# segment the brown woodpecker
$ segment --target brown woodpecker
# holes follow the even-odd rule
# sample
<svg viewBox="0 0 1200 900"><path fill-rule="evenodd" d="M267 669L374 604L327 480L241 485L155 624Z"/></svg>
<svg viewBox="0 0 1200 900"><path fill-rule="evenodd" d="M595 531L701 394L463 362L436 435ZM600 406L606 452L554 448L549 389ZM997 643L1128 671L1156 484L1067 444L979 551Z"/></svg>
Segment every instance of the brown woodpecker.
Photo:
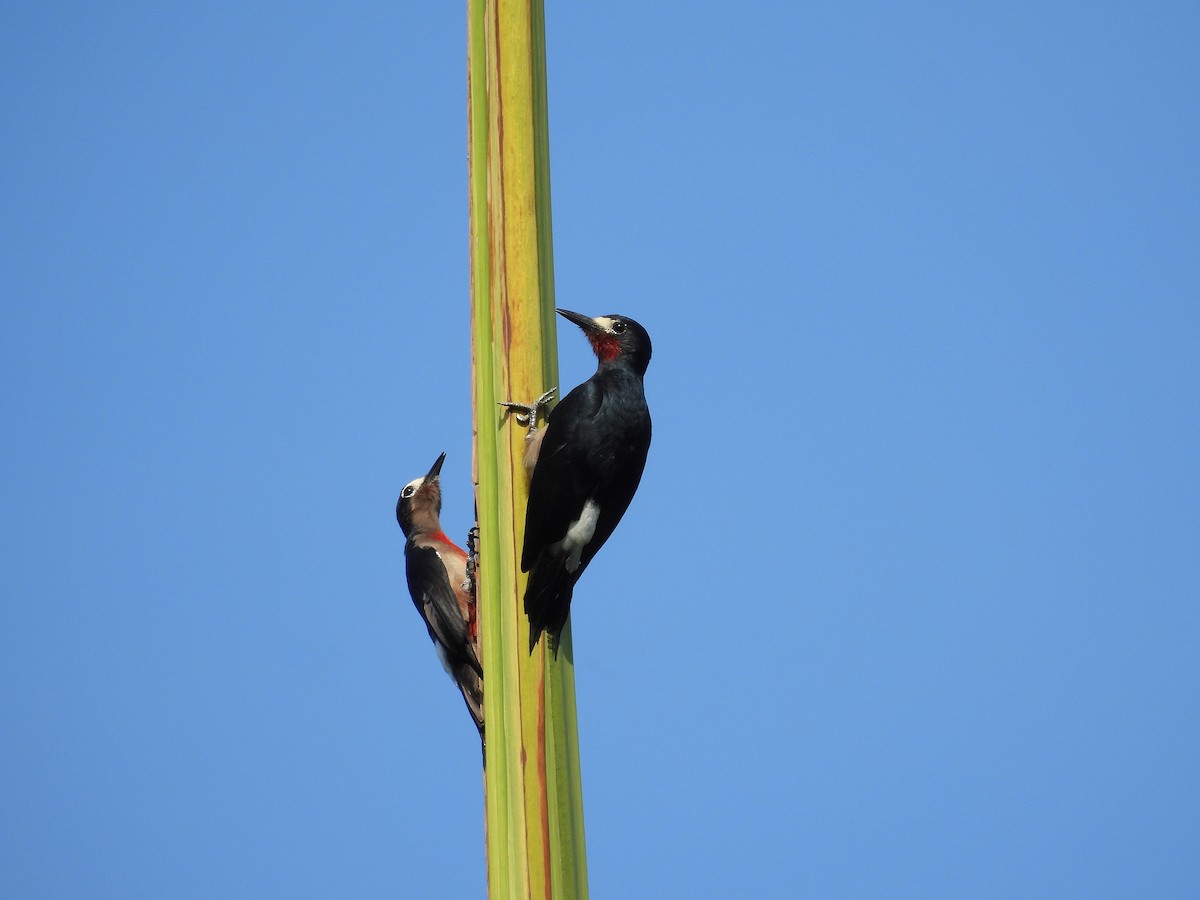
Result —
<svg viewBox="0 0 1200 900"><path fill-rule="evenodd" d="M613 532L634 496L642 475L651 439L651 421L642 382L651 356L651 338L640 324L618 314L593 318L559 308L558 313L583 329L599 361L595 375L569 392L550 414L547 426L533 438L536 460L531 477L521 567L530 574L523 603L530 623L530 652L544 630L549 635L548 646L557 655L558 638L568 618L574 585L596 553ZM538 409L529 409L533 427Z"/></svg>
<svg viewBox="0 0 1200 900"><path fill-rule="evenodd" d="M396 509L397 520L406 537L405 552L407 583L414 603L426 625L444 667L455 681L482 738L484 728L482 670L479 660L475 599L468 583L466 553L446 536L440 524L441 496L439 477L445 457L443 452L425 476L412 481L401 490Z"/></svg>

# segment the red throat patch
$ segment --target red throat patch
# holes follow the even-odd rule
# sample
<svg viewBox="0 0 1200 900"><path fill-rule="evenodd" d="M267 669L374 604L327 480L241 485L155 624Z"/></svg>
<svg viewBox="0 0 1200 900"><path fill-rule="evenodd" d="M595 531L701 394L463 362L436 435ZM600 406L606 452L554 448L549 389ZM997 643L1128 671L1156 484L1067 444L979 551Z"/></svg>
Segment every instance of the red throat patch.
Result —
<svg viewBox="0 0 1200 900"><path fill-rule="evenodd" d="M603 362L608 362L614 360L620 355L621 349L619 340L615 337L606 333L593 334L589 333L588 338L598 358Z"/></svg>

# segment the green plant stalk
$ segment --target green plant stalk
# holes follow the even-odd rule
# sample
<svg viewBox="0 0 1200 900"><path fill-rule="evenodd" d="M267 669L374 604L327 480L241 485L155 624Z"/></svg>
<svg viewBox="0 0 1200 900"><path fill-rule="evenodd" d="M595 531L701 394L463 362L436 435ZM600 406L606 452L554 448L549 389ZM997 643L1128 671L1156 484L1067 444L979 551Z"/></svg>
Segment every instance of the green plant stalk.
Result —
<svg viewBox="0 0 1200 900"><path fill-rule="evenodd" d="M494 898L582 898L588 895L570 625L563 632L557 660L545 653L545 640L528 654L528 623L521 603L526 579L519 569L528 483L522 464L525 430L501 413L500 400L530 401L557 384L543 10L541 0L468 0L468 96L472 326L472 384L475 449L474 468L480 556L478 599L482 660L484 666L487 749L485 780L489 895Z"/></svg>

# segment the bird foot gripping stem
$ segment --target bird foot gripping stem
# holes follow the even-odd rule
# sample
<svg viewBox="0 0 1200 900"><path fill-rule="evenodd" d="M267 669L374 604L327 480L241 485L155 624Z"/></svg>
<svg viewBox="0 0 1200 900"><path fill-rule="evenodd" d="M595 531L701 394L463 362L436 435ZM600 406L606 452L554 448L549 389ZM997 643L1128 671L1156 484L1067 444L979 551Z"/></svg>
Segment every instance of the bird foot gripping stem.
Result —
<svg viewBox="0 0 1200 900"><path fill-rule="evenodd" d="M480 637L478 628L477 607L477 580L479 561L478 547L479 537L479 528L477 524L472 526L468 533L466 543L467 552L466 571L466 576L463 587L468 597L469 606L467 611L466 620L469 639L474 650L476 659L480 659ZM481 739L483 735L482 725L480 725Z"/></svg>
<svg viewBox="0 0 1200 900"><path fill-rule="evenodd" d="M468 533L466 543L467 554L466 569L466 580L463 586L473 600L476 596L476 577L478 569L478 549L479 529L478 525L473 525Z"/></svg>
<svg viewBox="0 0 1200 900"><path fill-rule="evenodd" d="M531 405L505 401L500 402L507 412L512 414L517 423L528 428L525 438L525 448L522 460L527 478L532 479L532 475L540 450L541 442L545 435L545 429L538 430L538 420L539 414L545 421L549 415L544 410L556 393L556 388L552 388L543 394Z"/></svg>
<svg viewBox="0 0 1200 900"><path fill-rule="evenodd" d="M546 415L543 410L555 396L557 389L552 388L542 394L532 405L508 401L502 401L498 404L503 406L515 419L520 426L527 426L530 434L536 431L538 418L546 419Z"/></svg>

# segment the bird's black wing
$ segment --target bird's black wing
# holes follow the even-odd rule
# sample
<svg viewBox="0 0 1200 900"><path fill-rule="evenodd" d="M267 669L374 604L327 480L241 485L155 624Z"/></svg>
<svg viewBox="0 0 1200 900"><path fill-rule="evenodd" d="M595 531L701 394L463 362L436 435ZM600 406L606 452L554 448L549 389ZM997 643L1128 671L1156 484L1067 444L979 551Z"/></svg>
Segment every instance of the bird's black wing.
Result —
<svg viewBox="0 0 1200 900"><path fill-rule="evenodd" d="M556 407L550 418L531 481L521 565L522 571L529 571L546 545L562 539L571 523L578 519L589 496L594 482L586 454L579 449L587 446L587 429L603 403L603 389L593 378L572 390Z"/></svg>
<svg viewBox="0 0 1200 900"><path fill-rule="evenodd" d="M467 624L464 620L444 565L434 549L417 545L410 540L405 549L407 582L413 601L426 624L432 639L444 648L450 666L466 660L478 671L479 665L471 648Z"/></svg>
<svg viewBox="0 0 1200 900"><path fill-rule="evenodd" d="M612 534L631 502L640 483L647 457L651 434L648 411L644 419L644 427L629 435L618 446L608 449L610 465L621 476L597 485L595 499L600 509L600 514L592 538L583 549L578 572L582 573L591 560Z"/></svg>

